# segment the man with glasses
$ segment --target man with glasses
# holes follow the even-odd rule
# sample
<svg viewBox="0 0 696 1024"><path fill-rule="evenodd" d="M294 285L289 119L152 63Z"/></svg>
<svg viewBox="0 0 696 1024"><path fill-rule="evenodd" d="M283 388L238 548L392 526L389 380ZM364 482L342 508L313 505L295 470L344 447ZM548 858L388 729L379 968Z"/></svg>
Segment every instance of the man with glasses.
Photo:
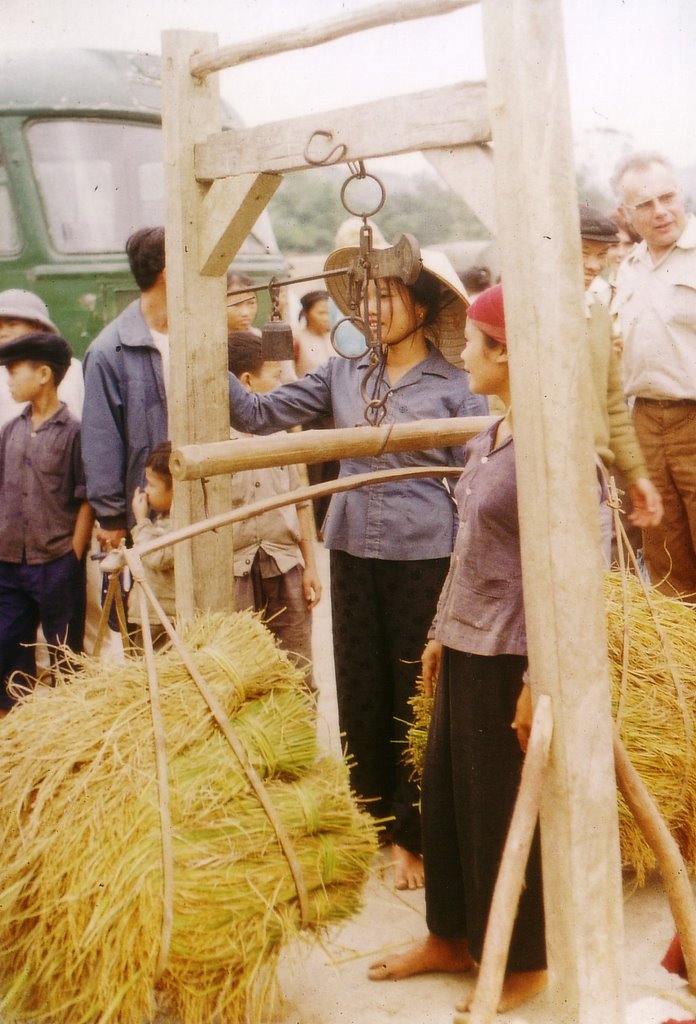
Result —
<svg viewBox="0 0 696 1024"><path fill-rule="evenodd" d="M674 168L660 153L635 153L621 160L611 180L626 220L643 239L620 266L616 284L616 301L624 343L624 382L626 395L634 399L634 424L651 478L663 497L664 516L660 525L643 530L644 555L653 583L665 593L696 601L696 218L685 210Z"/></svg>

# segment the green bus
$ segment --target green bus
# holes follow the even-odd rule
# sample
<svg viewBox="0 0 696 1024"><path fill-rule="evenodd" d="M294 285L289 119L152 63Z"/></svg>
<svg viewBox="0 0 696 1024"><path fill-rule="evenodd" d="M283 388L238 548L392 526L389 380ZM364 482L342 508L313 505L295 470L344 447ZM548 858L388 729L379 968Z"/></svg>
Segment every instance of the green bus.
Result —
<svg viewBox="0 0 696 1024"><path fill-rule="evenodd" d="M5 53L0 63L0 290L23 287L42 296L54 320L80 357L98 332L138 295L124 252L126 238L139 227L164 223L164 185L161 125L160 57L152 55L103 50L51 50ZM262 214L234 262L234 268L260 282L287 275L287 264L278 248L267 212ZM227 124L235 124L235 115L226 110Z"/></svg>

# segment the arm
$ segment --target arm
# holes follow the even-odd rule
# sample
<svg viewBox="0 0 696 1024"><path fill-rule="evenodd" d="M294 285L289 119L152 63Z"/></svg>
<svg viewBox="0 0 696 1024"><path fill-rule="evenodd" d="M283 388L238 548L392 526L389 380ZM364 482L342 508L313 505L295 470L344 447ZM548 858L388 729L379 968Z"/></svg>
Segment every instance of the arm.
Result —
<svg viewBox="0 0 696 1024"><path fill-rule="evenodd" d="M85 395L82 419L82 445L88 498L104 531L125 531L127 525L125 483L126 449L123 421L125 412L118 377L107 353L97 350L88 352L84 361Z"/></svg>
<svg viewBox="0 0 696 1024"><path fill-rule="evenodd" d="M234 428L248 433L267 434L308 422L322 415L330 415L332 411L331 384L331 361L298 380L284 384L267 394L249 393L233 374L229 374L230 420Z"/></svg>
<svg viewBox="0 0 696 1024"><path fill-rule="evenodd" d="M311 503L307 502L296 506L300 530L300 536L299 545L305 564L303 575L303 593L309 609L314 608L318 603L322 594L322 586L316 562L314 542L314 523Z"/></svg>
<svg viewBox="0 0 696 1024"><path fill-rule="evenodd" d="M83 501L78 511L72 537L72 547L78 561L81 561L90 542L92 530L94 522L94 513L90 505L87 501Z"/></svg>
<svg viewBox="0 0 696 1024"><path fill-rule="evenodd" d="M132 530L134 545L143 544L160 538L170 530L169 522L153 521L146 517L143 521L136 523ZM174 567L174 544L142 556L142 562L145 567L155 571L166 571Z"/></svg>

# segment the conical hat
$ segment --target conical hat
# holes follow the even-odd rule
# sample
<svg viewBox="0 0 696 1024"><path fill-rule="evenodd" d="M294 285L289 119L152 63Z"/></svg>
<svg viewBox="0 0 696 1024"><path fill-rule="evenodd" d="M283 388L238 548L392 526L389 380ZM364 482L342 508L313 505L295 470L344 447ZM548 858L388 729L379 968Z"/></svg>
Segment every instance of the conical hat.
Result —
<svg viewBox="0 0 696 1024"><path fill-rule="evenodd" d="M447 359L455 365L461 366L460 354L464 344L464 332L469 298L448 257L440 251L421 249L420 254L422 269L437 279L440 285L441 299L439 310L434 320L426 329L426 335L431 342L436 345ZM331 297L344 316L351 316L349 297L349 281L348 274L325 278L325 283ZM355 257L360 254L360 247L344 247L329 253L324 266L325 272L348 268Z"/></svg>

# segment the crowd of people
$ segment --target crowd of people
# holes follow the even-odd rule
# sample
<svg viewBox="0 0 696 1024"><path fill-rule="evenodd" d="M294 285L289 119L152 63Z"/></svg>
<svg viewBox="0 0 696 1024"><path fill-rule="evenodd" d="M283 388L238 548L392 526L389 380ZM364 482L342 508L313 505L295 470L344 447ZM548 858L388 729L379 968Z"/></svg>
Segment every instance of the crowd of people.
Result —
<svg viewBox="0 0 696 1024"><path fill-rule="evenodd" d="M503 413L465 447L340 459L338 476L403 466L464 467L454 490L437 475L336 493L317 526L306 501L235 526L233 573L237 606L262 613L315 692L311 666L311 613L323 591L316 563L317 528L330 557L330 593L339 724L348 752L353 790L380 825L398 889L425 886L428 935L412 948L373 963L369 976L377 981L432 970L466 971L479 961L496 871L516 794L531 718L503 283L494 284L488 267L471 267L462 284L425 250L419 275L411 286L394 277L370 282L365 304L369 330L380 334L384 365L371 380L371 399L382 403L387 423L486 414L491 407ZM80 367L39 296L19 288L0 293L0 715L8 712L17 699L16 685L36 678L36 631L42 631L54 663L82 649L85 619L85 563L92 536L101 553L168 533L173 499L168 428L169 353L164 228L136 230L125 246L139 296L91 343ZM689 602L696 596L696 467L696 218L686 210L673 165L658 153L636 153L621 161L612 180L618 208L605 214L582 203L579 209L589 364L588 396L597 471L599 533L607 565L612 559L612 515L607 499L607 476L616 475L630 503L629 520L640 534L643 562L655 588ZM231 272L227 280L228 351L231 436L267 434L299 425L354 426L364 420L363 380L369 357L340 358L332 348L331 319L352 315L345 282L335 276L302 297L292 368L265 359L252 280ZM502 1006L508 1009L544 988L546 976L541 859L536 840L510 950ZM435 702L420 795L402 759L410 704L419 671ZM231 504L296 491L299 472L292 466L234 474ZM165 611L175 615L172 547L144 558L145 571ZM454 366L440 351L454 340L461 344L463 369ZM332 268L345 266L354 249L341 246L330 258ZM127 611L136 637L141 624L137 605Z"/></svg>

